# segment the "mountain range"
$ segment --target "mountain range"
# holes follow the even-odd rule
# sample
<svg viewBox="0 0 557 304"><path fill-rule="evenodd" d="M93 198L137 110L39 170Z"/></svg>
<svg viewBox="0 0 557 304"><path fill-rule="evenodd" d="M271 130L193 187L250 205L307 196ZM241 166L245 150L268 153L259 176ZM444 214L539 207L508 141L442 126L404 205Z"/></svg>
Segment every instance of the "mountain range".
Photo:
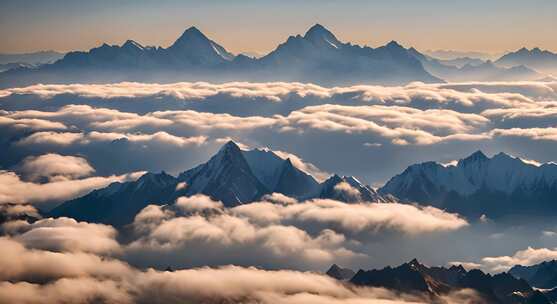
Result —
<svg viewBox="0 0 557 304"><path fill-rule="evenodd" d="M510 65L507 67L499 66L490 60L484 61L472 58L461 58L450 61L436 59L436 58L424 55L415 49L411 48L407 50L416 57L423 65L428 72L447 81L461 82L472 81L508 81L531 80L543 79L543 75L532 69L522 64Z"/></svg>
<svg viewBox="0 0 557 304"><path fill-rule="evenodd" d="M551 163L535 165L504 153L500 153L490 158L479 150L468 157L460 160L456 165L446 165L431 161L410 166L405 171L389 180L378 192L384 195L390 194L402 200L431 205L470 217L477 217L484 215L491 217L499 217L509 215L553 215L557 214L555 207L557 192L557 164Z"/></svg>
<svg viewBox="0 0 557 304"><path fill-rule="evenodd" d="M137 213L150 203L165 204L174 202L178 197L205 194L229 207L257 201L267 194L278 193L301 200L318 198L331 199L352 203L364 201L384 203L393 202L417 203L426 206L432 206L454 212L471 219L483 217L498 218L513 215L556 215L554 206L557 195L557 164L534 165L501 152L491 158L478 151L454 164L446 165L431 161L410 166L402 173L393 177L382 187L376 190L351 176L341 176L334 174L322 182L318 182L314 177L294 165L290 159L285 159L268 149L241 150L234 142L230 141L205 163L181 173L176 178L166 173L147 173L135 181L112 184L105 188L96 190L82 197L67 201L50 211L50 216L67 216L81 220L122 226L131 222Z"/></svg>
<svg viewBox="0 0 557 304"><path fill-rule="evenodd" d="M360 270L347 281L357 286L376 287L381 287L400 292L415 294L427 295L432 303L439 303L442 296L463 289L471 289L477 292L481 298L480 302L473 303L499 303L504 304L521 303L551 303L548 297L543 293L531 287L526 280L515 277L508 273L504 273L493 275L485 273L477 269L467 271L462 266L440 267L427 267L415 259L396 267L387 267L375 270ZM333 265L326 274L339 280L337 269L342 269L343 274L353 273L353 271ZM339 279L345 280L344 276Z"/></svg>
<svg viewBox="0 0 557 304"><path fill-rule="evenodd" d="M0 74L0 87L22 86L38 83L100 83L130 81L158 82L197 81L291 81L308 82L324 85L348 85L364 83L391 85L405 84L414 81L431 82L456 81L501 81L534 80L545 78L537 70L547 73L555 72L557 65L557 55L537 48L531 50L523 49L505 55L494 62L476 57L445 59L440 59L421 53L413 48L405 48L394 41L380 47L374 48L342 42L332 32L317 23L303 35L291 36L268 54L255 57L232 54L221 45L208 37L195 27L189 27L169 48L144 46L130 39L120 45L103 44L88 51L69 52L60 59L52 63L33 59L32 54L22 54L34 60L31 64L25 62ZM60 58L63 54L47 52L35 55L52 59Z"/></svg>
<svg viewBox="0 0 557 304"><path fill-rule="evenodd" d="M269 149L242 150L231 141L222 146L220 150L205 163L184 172L175 177L164 172L158 173L147 173L135 181L122 183L113 183L105 188L93 191L85 196L68 201L50 211L48 215L57 217L65 216L84 221L122 226L132 222L136 214L149 204L166 204L174 202L178 197L199 194L207 195L229 207L256 201L267 194L278 193L299 199L328 198L349 202L354 202L363 199L370 201L390 202L395 199L389 195L381 196L371 187L361 184L356 178L352 177L334 175L322 183L317 182L312 176L293 165L290 159L283 159ZM349 190L345 191L348 184Z"/></svg>
<svg viewBox="0 0 557 304"><path fill-rule="evenodd" d="M528 49L526 48L522 48L518 50L504 55L495 62L496 64L501 66L508 67L522 65L535 69L542 72L550 74L557 75L557 54L551 52L546 50L542 50L539 48Z"/></svg>
<svg viewBox="0 0 557 304"><path fill-rule="evenodd" d="M538 288L547 289L557 289L557 260L553 260L549 261L545 261L541 263L529 266L516 265L509 270L509 273L516 277L528 281L530 285Z"/></svg>
<svg viewBox="0 0 557 304"><path fill-rule="evenodd" d="M10 70L0 75L0 81L5 86L26 85L39 82L61 83L74 82L155 81L159 82L192 81L293 81L310 82L325 85L344 85L358 83L397 84L407 83L412 81L437 82L442 81L424 70L422 64L404 48L394 41L382 47L374 48L341 42L328 30L317 23L303 35L291 36L270 53L260 58L252 58L241 54L236 56L227 51L223 46L210 39L195 27L189 27L170 47L145 47L130 39L120 46L104 44L85 52L70 52L54 63L32 69L24 68Z"/></svg>
<svg viewBox="0 0 557 304"><path fill-rule="evenodd" d="M15 53L11 54L7 53L0 53L0 65L13 64L18 64L30 66L52 63L64 57L64 53L53 51L38 51L40 52L24 53Z"/></svg>

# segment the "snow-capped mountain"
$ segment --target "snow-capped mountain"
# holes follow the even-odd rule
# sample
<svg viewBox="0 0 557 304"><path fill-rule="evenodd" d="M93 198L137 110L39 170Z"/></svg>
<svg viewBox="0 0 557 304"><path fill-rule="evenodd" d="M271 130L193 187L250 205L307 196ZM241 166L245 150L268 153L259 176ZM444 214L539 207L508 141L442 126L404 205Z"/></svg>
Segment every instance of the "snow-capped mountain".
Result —
<svg viewBox="0 0 557 304"><path fill-rule="evenodd" d="M174 62L179 62L184 61L189 64L194 65L217 65L234 59L234 55L230 53L222 46L206 37L202 32L195 27L190 27L168 48L162 51L161 52Z"/></svg>
<svg viewBox="0 0 557 304"><path fill-rule="evenodd" d="M253 150L243 150L242 153L257 178L272 192L282 193L288 196L299 198L313 197L320 189L320 185L312 176L297 168L293 165L290 159L283 159L269 149L255 149Z"/></svg>
<svg viewBox="0 0 557 304"><path fill-rule="evenodd" d="M132 222L136 214L149 204L162 204L173 200L178 182L176 178L163 172L159 173L147 173L135 181L122 183L116 182L111 184L105 188L93 191L85 196L68 201L60 205L49 212L49 216L58 217L64 216L74 218L81 221L110 224L118 227Z"/></svg>
<svg viewBox="0 0 557 304"><path fill-rule="evenodd" d="M240 149L234 142L230 141L223 146L208 162L183 173L178 176L178 181L186 183L184 191L184 195L191 195L199 193L205 194L223 202L226 206L233 206L256 200L270 191L254 174L243 155Z"/></svg>
<svg viewBox="0 0 557 304"><path fill-rule="evenodd" d="M553 74L557 74L557 54L551 52L546 50L542 50L539 48L534 48L530 50L526 48L522 48L514 52L506 54L497 60L495 63L501 66L509 67L512 66L522 65L547 73Z"/></svg>
<svg viewBox="0 0 557 304"><path fill-rule="evenodd" d="M557 196L557 164L549 163L538 166L503 153L499 153L491 158L486 157L481 151L477 151L468 157L460 160L456 165L445 165L434 162L427 162L410 166L402 173L394 177L381 188L379 192L383 194L389 193L401 199L437 206L461 213L465 215L476 216L484 214L488 216L500 216L508 214L519 214L523 213L546 214L553 211Z"/></svg>
<svg viewBox="0 0 557 304"><path fill-rule="evenodd" d="M350 202L360 200L384 202L388 199L378 195L372 188L363 185L353 177L339 177L335 175L321 185L309 174L294 165L289 158L282 158L271 150L267 149L242 150L236 143L230 141L205 163L184 172L174 177L163 172L158 174L148 173L135 181L123 183L116 182L102 189L96 190L82 197L64 203L49 212L53 216L66 216L91 222L104 223L120 226L130 223L138 212L149 204L172 204L179 196L189 196L197 194L204 194L222 202L227 208L260 200L265 194L279 193L298 199L327 198Z"/></svg>
<svg viewBox="0 0 557 304"><path fill-rule="evenodd" d="M84 68L97 68L102 67L110 69L121 70L131 69L135 70L148 69L177 69L186 67L190 68L197 67L212 67L224 64L232 60L234 56L221 46L208 38L200 31L194 27L190 27L170 46L166 48L145 47L138 43L132 40L128 40L120 46L104 44L100 47L91 49L89 52L70 52L65 57L49 67L50 69L63 68L83 69Z"/></svg>
<svg viewBox="0 0 557 304"><path fill-rule="evenodd" d="M327 198L347 202L370 201L377 201L384 202L388 201L386 198L379 195L376 190L367 185L362 184L359 180L351 176L340 176L335 174L322 183L319 195L320 198Z"/></svg>
<svg viewBox="0 0 557 304"><path fill-rule="evenodd" d="M437 82L441 80L427 73L419 61L415 58L404 48L394 41L386 45L375 49L365 46L360 46L342 42L333 34L320 24L316 24L303 35L290 36L287 41L281 44L273 51L259 60L265 70L280 71L279 75L286 80L311 81L321 83L343 83L370 82L391 84L408 82L412 81ZM339 73L343 75L342 79L338 78Z"/></svg>
<svg viewBox="0 0 557 304"><path fill-rule="evenodd" d="M32 69L20 69L0 74L0 87L27 85L47 81L53 83L83 82L146 81L165 82L190 81L299 81L330 85L352 84L357 83L402 84L414 81L431 82L443 81L431 75L424 69L421 63L404 48L395 42L375 49L341 42L326 28L317 24L309 29L304 35L290 36L287 41L268 54L259 58L251 58L244 55L235 56L216 42L210 39L195 27L190 27L169 47L146 47L130 39L121 45L111 45L105 44L85 52L70 52L57 62Z"/></svg>

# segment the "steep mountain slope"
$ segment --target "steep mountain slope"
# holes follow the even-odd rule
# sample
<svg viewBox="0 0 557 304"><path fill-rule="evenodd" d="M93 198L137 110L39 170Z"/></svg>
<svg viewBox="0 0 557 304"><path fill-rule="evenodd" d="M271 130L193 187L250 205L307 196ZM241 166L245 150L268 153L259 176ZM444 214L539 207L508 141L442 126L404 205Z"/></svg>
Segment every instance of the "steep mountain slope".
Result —
<svg viewBox="0 0 557 304"><path fill-rule="evenodd" d="M554 206L557 195L557 164L548 163L538 166L527 163L504 153L500 153L491 158L486 157L480 150L464 159L459 160L457 165L444 165L434 162L428 162L410 166L402 173L392 178L378 191L382 194L391 194L401 199L425 204L429 204L465 215L475 217L484 214L491 217L497 217L512 214L556 214Z"/></svg>
<svg viewBox="0 0 557 304"><path fill-rule="evenodd" d="M439 267L428 267L414 260L394 268L388 267L378 270L359 270L350 282L357 285L364 286L382 287L402 292L428 294L434 302L440 296L460 289L469 288L477 291L486 303L551 303L541 292L535 290L525 281L514 277L506 273L494 275L486 274L479 270L466 271L462 266L453 266L449 268Z"/></svg>
<svg viewBox="0 0 557 304"><path fill-rule="evenodd" d="M370 82L390 84L403 83L413 81L437 82L441 80L428 74L423 68L420 62L414 58L408 51L394 41L385 46L374 49L369 47L363 47L339 41L335 35L321 25L316 24L307 31L304 36L290 36L285 43L281 44L273 51L260 59L261 64L266 70L277 71L286 80L310 81L321 83L343 83ZM341 72L343 76L341 81L338 76Z"/></svg>
<svg viewBox="0 0 557 304"><path fill-rule="evenodd" d="M243 150L242 153L255 175L270 191L284 194L288 196L299 198L305 198L314 196L319 191L320 187L319 183L310 175L295 167L292 163L290 159L283 159L269 149L255 149L253 150Z"/></svg>
<svg viewBox="0 0 557 304"><path fill-rule="evenodd" d="M557 288L557 263L556 259L551 261L545 261L539 264L534 265L530 266L525 266L517 265L510 269L509 273L518 278L521 278L527 281L531 286L539 288L548 289Z"/></svg>
<svg viewBox="0 0 557 304"><path fill-rule="evenodd" d="M335 174L322 183L318 198L325 198L337 200L345 202L372 201L386 202L390 200L386 197L383 197L378 194L376 190L366 185L364 185L357 179L351 176L339 176Z"/></svg>
<svg viewBox="0 0 557 304"><path fill-rule="evenodd" d="M326 272L327 275L341 281L347 281L351 279L355 274L356 273L352 270L348 268L342 268L335 264L333 264Z"/></svg>
<svg viewBox="0 0 557 304"><path fill-rule="evenodd" d="M170 202L175 196L175 190L178 183L178 179L163 172L158 174L152 173L147 173L135 181L122 183L116 182L103 189L96 190L82 197L68 201L60 205L49 212L49 216L58 217L64 216L74 218L81 221L110 224L116 226L122 226L132 222L136 214L149 204L164 204Z"/></svg>
<svg viewBox="0 0 557 304"><path fill-rule="evenodd" d="M155 47L145 47L130 39L120 46L104 44L87 52L70 52L53 64L45 65L37 69L17 69L0 74L0 87L27 85L42 82L61 83L74 82L154 81L158 82L195 81L300 81L331 85L351 84L366 82L389 84L401 84L413 81L438 82L442 81L426 72L419 61L400 45L394 42L379 48L362 47L339 41L332 33L320 25L315 25L302 36L292 36L268 55L258 58L252 58L242 55L234 56L222 46L207 37L195 27L189 27L169 48Z"/></svg>
<svg viewBox="0 0 557 304"><path fill-rule="evenodd" d="M82 197L64 203L52 210L49 216L65 216L91 222L104 223L120 226L130 223L138 212L149 204L171 204L179 197L204 194L222 202L225 206L230 207L259 200L263 195L275 192L302 200L320 197L352 202L356 200L352 197L342 195L343 190L333 189L340 182L350 183L358 191L357 198L372 201L384 201L371 187L361 185L355 178L335 178L320 184L310 175L293 165L290 159L283 159L269 149L241 150L236 143L231 141L222 146L220 150L205 163L182 173L176 178L163 172L159 174L147 173L136 181L124 183L114 183L105 188L94 191Z"/></svg>
<svg viewBox="0 0 557 304"><path fill-rule="evenodd" d="M230 141L223 146L218 153L211 158L208 162L185 172L178 176L178 180L187 184L184 195L191 195L199 193L205 194L223 202L227 206L233 206L256 200L270 191L264 184L257 179L244 157L240 149L234 142Z"/></svg>
<svg viewBox="0 0 557 304"><path fill-rule="evenodd" d="M164 56L173 63L184 63L188 65L216 65L225 63L234 59L234 55L228 52L225 48L208 38L200 31L195 27L189 27L168 49L161 50L161 54L158 56Z"/></svg>

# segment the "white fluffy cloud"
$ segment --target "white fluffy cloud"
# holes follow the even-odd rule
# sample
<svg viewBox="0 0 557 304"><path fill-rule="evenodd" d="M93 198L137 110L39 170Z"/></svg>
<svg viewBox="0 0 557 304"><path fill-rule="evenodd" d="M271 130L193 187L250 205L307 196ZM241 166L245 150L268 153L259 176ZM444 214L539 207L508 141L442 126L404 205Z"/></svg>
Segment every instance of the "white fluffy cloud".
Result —
<svg viewBox="0 0 557 304"><path fill-rule="evenodd" d="M49 280L67 277L81 277L91 275L105 277L114 277L126 272L128 268L125 263L115 260L106 260L96 255L80 252L71 253L69 252L56 252L34 249L29 249L17 241L7 237L0 237L0 243L3 253L0 259L0 280L22 280L31 282Z"/></svg>
<svg viewBox="0 0 557 304"><path fill-rule="evenodd" d="M79 222L70 218L49 218L39 220L31 224L22 223L12 228L17 228L17 231L7 231L15 235L14 238L29 248L36 248L54 251L77 252L106 253L115 253L120 251L120 246L115 239L117 232L113 227L101 224L95 224L83 222Z"/></svg>
<svg viewBox="0 0 557 304"><path fill-rule="evenodd" d="M172 271L138 270L121 261L80 252L55 252L27 248L19 242L8 237L0 237L0 244L3 250L0 261L0 302L13 303L96 303L100 302L117 303L176 303L191 302L216 303L231 302L254 303L334 303L342 304L365 303L428 303L427 295L410 295L392 292L386 289L349 286L327 276L321 274L288 270L264 270L252 267L224 266L217 268L197 268ZM457 294L448 294L444 297L448 302L461 303L465 300L477 299L477 295L468 291L458 291Z"/></svg>
<svg viewBox="0 0 557 304"><path fill-rule="evenodd" d="M261 202L238 206L231 209L232 213L242 217L246 217L253 221L267 224L294 221L306 221L326 224L330 227L334 227L344 233L357 233L361 232L374 233L383 229L390 229L409 234L431 233L437 231L449 231L459 229L467 225L466 221L455 214L448 213L434 207L419 207L411 205L394 203L367 203L349 204L337 201L317 199L296 204L279 204L267 202Z"/></svg>
<svg viewBox="0 0 557 304"><path fill-rule="evenodd" d="M133 225L137 238L125 248L127 259L142 266L145 259L157 258L158 267L164 267L163 261L172 265L181 261L194 265L221 265L226 264L251 265L264 265L274 267L300 267L308 269L323 268L334 262L360 261L366 256L357 249L360 242L387 232L411 236L430 233L457 230L469 224L459 216L431 207L422 208L409 205L369 203L350 204L329 200L317 200L298 202L286 197L275 194L265 197L266 201L227 208L203 195L180 198L174 205L162 206L151 205L142 210L136 217Z"/></svg>
<svg viewBox="0 0 557 304"><path fill-rule="evenodd" d="M46 177L50 179L62 178L67 179L73 179L90 175L95 171L87 161L87 160L81 157L71 156L66 156L50 153L34 157L35 156L31 156L24 159L19 170L19 172L29 177L33 180L42 177Z"/></svg>
<svg viewBox="0 0 557 304"><path fill-rule="evenodd" d="M506 105L528 102L530 96L541 96L545 98L555 98L557 89L557 82L475 82L455 84L433 84L413 83L406 86L390 87L362 85L347 87L340 87L326 88L311 84L278 82L264 83L231 82L220 84L214 84L202 82L190 83L155 84L122 82L113 84L34 85L29 87L0 90L0 97L6 97L15 94L19 95L28 94L34 95L44 98L51 98L63 94L75 95L84 97L109 99L122 97L133 98L167 96L183 100L200 100L221 94L248 100L255 98L264 98L270 101L280 101L288 95L296 95L301 97L312 96L320 98L331 98L337 95L355 96L365 101L376 100L383 102L408 103L414 100L418 99L440 104L447 103L456 103L469 106L479 102Z"/></svg>
<svg viewBox="0 0 557 304"><path fill-rule="evenodd" d="M557 141L557 127L551 127L547 128L522 128L500 129L495 129L491 131L492 136L497 137L514 137L525 138L538 141L538 140L551 141Z"/></svg>
<svg viewBox="0 0 557 304"><path fill-rule="evenodd" d="M112 141L120 139L125 139L131 142L146 143L161 143L179 147L186 146L203 144L208 139L204 136L188 137L183 137L177 136L161 131L151 134L128 134L112 132L99 132L95 131L87 133L59 132L48 131L50 132L36 132L18 141L18 145L25 145L29 146L45 144L46 145L57 145L66 146L76 143L83 144L87 144L91 142L108 141Z"/></svg>
<svg viewBox="0 0 557 304"><path fill-rule="evenodd" d="M546 261L557 259L557 248L535 248L529 247L525 249L517 251L512 256L495 256L482 258L480 262L474 263L461 263L464 264L472 265L476 268L481 268L489 272L495 273L508 271L511 268L516 265L531 266ZM461 262L452 262L453 265Z"/></svg>
<svg viewBox="0 0 557 304"><path fill-rule="evenodd" d="M50 121L49 120L39 119L26 118L20 119L15 119L8 117L0 116L0 126L7 127L11 127L17 129L43 130L62 130L67 128L63 123ZM6 113L5 111L0 111L0 115Z"/></svg>
<svg viewBox="0 0 557 304"><path fill-rule="evenodd" d="M104 187L113 182L119 182L137 179L144 172L140 172L116 176L116 175L105 177L91 177L80 179L69 180L69 179L56 180L45 183L38 183L23 181L16 173L9 171L0 171L0 203L30 203L39 205L56 201L64 201L87 193L95 189Z"/></svg>

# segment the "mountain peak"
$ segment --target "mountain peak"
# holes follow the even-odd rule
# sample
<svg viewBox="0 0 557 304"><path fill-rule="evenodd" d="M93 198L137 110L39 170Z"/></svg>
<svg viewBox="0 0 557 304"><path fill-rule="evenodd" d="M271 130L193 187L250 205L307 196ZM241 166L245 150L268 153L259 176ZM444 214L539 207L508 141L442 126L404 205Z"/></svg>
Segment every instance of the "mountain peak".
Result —
<svg viewBox="0 0 557 304"><path fill-rule="evenodd" d="M219 154L222 151L238 150L239 151L240 149L238 145L232 140L230 140L222 146L219 151Z"/></svg>
<svg viewBox="0 0 557 304"><path fill-rule="evenodd" d="M497 153L494 157L495 158L501 158L514 159L514 157L512 157L512 156L508 154L503 152L501 152Z"/></svg>
<svg viewBox="0 0 557 304"><path fill-rule="evenodd" d="M209 40L199 29L194 26L191 26L183 32L183 34L175 41L173 45L181 44L187 42L187 41L198 40L209 41Z"/></svg>
<svg viewBox="0 0 557 304"><path fill-rule="evenodd" d="M477 151L473 153L469 156L462 160L461 161L465 163L472 162L481 161L485 161L489 159L481 150L477 150Z"/></svg>
<svg viewBox="0 0 557 304"><path fill-rule="evenodd" d="M171 54L177 58L182 58L185 60L195 64L218 64L224 61L229 61L233 59L234 55L230 53L222 46L211 40L198 29L193 26L184 31L184 32L170 47L166 49Z"/></svg>
<svg viewBox="0 0 557 304"><path fill-rule="evenodd" d="M124 48L128 48L139 49L141 50L145 48L140 44L137 42L133 40L128 40L120 47Z"/></svg>
<svg viewBox="0 0 557 304"><path fill-rule="evenodd" d="M393 40L389 42L386 46L386 47L391 48L403 48L402 45L400 45L397 41Z"/></svg>
<svg viewBox="0 0 557 304"><path fill-rule="evenodd" d="M355 275L354 271L348 268L343 268L337 265L338 264L333 264L326 273L329 276L338 280L344 281L348 281L349 280Z"/></svg>
<svg viewBox="0 0 557 304"><path fill-rule="evenodd" d="M200 36L205 36L197 27L193 26L192 26L188 28L184 31L184 34Z"/></svg>
<svg viewBox="0 0 557 304"><path fill-rule="evenodd" d="M334 35L334 34L327 29L323 26L319 24L316 24L310 28L305 34L303 38L315 44L322 44L336 48L338 48L341 43Z"/></svg>
<svg viewBox="0 0 557 304"><path fill-rule="evenodd" d="M305 35L305 37L313 35L318 35L330 33L330 31L320 24L318 23L316 23L316 24L309 28Z"/></svg>
<svg viewBox="0 0 557 304"><path fill-rule="evenodd" d="M422 265L416 258L412 259L411 261L407 263L410 267L414 268L418 268L423 266Z"/></svg>

